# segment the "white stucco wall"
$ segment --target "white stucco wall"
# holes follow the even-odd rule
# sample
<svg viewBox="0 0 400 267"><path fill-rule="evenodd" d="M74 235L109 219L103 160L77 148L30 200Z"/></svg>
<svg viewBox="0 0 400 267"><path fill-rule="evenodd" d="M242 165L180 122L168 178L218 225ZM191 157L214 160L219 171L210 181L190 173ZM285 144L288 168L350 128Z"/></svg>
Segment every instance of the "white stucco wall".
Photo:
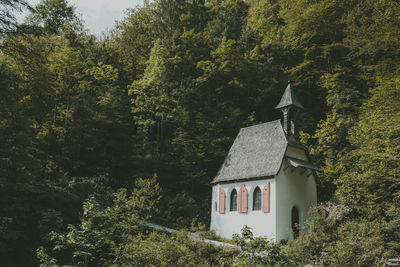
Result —
<svg viewBox="0 0 400 267"><path fill-rule="evenodd" d="M255 236L263 236L275 240L276 230L276 193L275 179L261 179L263 180L245 181L235 183L217 184L213 185L212 190L212 204L210 229L215 230L216 234L222 237L230 239L232 238L232 234L236 233L240 234L242 227L246 225L252 228L252 231ZM267 182L270 182L270 213L265 213L261 210L253 211L253 192L258 185L262 191ZM248 192L248 213L240 213L237 211L230 211L230 195L234 187L239 193L240 186L244 184ZM226 196L225 202L226 208L224 215L218 212L219 208L219 188L221 187L225 192Z"/></svg>
<svg viewBox="0 0 400 267"><path fill-rule="evenodd" d="M285 159L280 170L280 171L276 177L276 188L277 196L276 200L277 210L277 230L276 234L277 240L287 239L288 240L293 238L293 235L291 227L291 211L293 206L297 206L299 213L300 230L306 220L308 211L311 206L316 205L317 200L317 196L315 179L313 175L307 177L310 173L310 169L304 172L304 168L294 168L288 165L287 161ZM291 148L287 150L286 155L300 159L307 160L307 156L303 150L288 147Z"/></svg>

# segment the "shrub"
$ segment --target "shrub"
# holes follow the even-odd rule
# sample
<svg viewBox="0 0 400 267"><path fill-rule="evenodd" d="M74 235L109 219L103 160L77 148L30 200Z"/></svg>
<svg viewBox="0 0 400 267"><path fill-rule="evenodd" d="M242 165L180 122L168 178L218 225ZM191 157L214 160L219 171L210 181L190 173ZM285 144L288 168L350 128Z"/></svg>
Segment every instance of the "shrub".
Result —
<svg viewBox="0 0 400 267"><path fill-rule="evenodd" d="M374 266L384 264L385 259L398 255L399 251L399 246L393 245L399 243L399 226L395 221L387 222L382 219L377 219L373 221L368 221L364 219L357 219L350 217L343 216L340 212L331 212L332 205L326 206L323 205L310 210L309 217L303 235L296 239L289 242L286 248L287 255L291 260L300 264L320 264L324 266ZM340 213L342 216L335 216Z"/></svg>

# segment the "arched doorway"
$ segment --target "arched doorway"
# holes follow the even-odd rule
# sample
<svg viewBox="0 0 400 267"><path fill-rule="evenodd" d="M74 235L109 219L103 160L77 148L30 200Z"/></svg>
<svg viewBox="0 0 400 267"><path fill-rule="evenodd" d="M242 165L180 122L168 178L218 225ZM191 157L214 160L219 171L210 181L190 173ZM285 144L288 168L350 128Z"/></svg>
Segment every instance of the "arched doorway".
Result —
<svg viewBox="0 0 400 267"><path fill-rule="evenodd" d="M293 238L297 238L299 235L299 212L297 208L297 207L294 206L292 209L291 214L291 225L293 233Z"/></svg>

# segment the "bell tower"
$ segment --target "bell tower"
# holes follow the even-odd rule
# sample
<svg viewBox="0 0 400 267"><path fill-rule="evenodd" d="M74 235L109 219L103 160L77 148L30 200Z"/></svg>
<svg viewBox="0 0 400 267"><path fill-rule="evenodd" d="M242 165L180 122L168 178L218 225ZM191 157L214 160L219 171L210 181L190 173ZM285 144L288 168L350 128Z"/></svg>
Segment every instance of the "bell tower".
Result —
<svg viewBox="0 0 400 267"><path fill-rule="evenodd" d="M287 135L291 134L294 135L295 131L294 132L295 128L293 120L290 117L290 111L292 107L295 107L300 109L304 109L304 108L296 96L291 89L291 85L289 81L287 86L281 99L279 103L275 108L282 111L283 113L283 126L284 130Z"/></svg>

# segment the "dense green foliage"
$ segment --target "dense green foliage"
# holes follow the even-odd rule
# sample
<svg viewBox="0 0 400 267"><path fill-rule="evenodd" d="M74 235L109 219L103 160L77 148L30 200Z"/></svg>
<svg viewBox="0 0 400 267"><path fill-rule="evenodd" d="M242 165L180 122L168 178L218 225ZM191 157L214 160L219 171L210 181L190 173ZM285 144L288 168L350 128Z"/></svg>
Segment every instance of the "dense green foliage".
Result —
<svg viewBox="0 0 400 267"><path fill-rule="evenodd" d="M375 0L249 0L158 0L127 11L126 17L100 39L90 35L84 28L73 7L64 0L43 0L20 25L14 27L12 14L0 18L0 256L3 265L21 266L36 265L36 249L43 264L90 264L189 265L252 265L317 262L332 266L378 265L385 258L400 254L400 65L400 5L397 1ZM331 201L314 210L303 235L283 248L265 240L254 239L246 229L236 240L246 254L238 254L188 239L184 233L173 235L149 232L141 228L138 222L148 218L166 225L182 228L189 227L193 219L208 224L211 192L208 184L215 175L239 128L279 118L280 114L274 109L289 78L306 110L296 115L296 127L302 130L300 138L309 148L311 157L323 171L317 179L319 202ZM20 8L24 1L0 0L0 14ZM256 256L264 251L275 257L273 263ZM139 177L152 177L155 172L159 181Z"/></svg>
<svg viewBox="0 0 400 267"><path fill-rule="evenodd" d="M151 179L137 179L133 193L128 195L124 188L113 194L109 190L92 196L84 203L82 216L79 228L69 225L67 231L62 234L54 232L50 233L52 241L55 243L54 250L58 252L58 260L50 256L42 246L36 251L42 266L59 266L59 264L71 263L75 266L97 266L101 265L130 266L215 266L221 265L236 266L274 266L278 264L289 264L279 245L271 242L264 238L253 238L250 228L244 227L241 235L235 235L233 242L238 247L219 247L201 241L199 237L192 239L185 230L170 234L161 232L157 230L150 230L143 226L144 221L151 219L152 215L157 214L157 203L160 199L160 189L155 177Z"/></svg>

